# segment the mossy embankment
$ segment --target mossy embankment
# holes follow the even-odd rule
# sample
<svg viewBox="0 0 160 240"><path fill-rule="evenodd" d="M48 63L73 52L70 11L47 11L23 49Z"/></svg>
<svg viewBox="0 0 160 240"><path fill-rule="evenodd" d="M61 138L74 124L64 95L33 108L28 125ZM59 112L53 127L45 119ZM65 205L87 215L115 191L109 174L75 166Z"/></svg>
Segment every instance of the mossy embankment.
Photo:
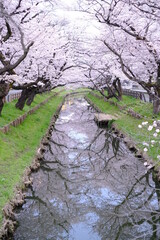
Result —
<svg viewBox="0 0 160 240"><path fill-rule="evenodd" d="M123 96L123 101L119 102L115 99L111 99L112 102L116 102L119 106L123 106L121 110L119 107L112 104L97 97L91 93L90 92L87 96L88 99L99 108L102 112L114 115L116 115L118 118L115 123L116 127L127 136L133 140L138 148L139 150L140 148L143 152L144 147L145 149L144 142L148 142L152 140L156 141L155 142L152 146L152 144L148 147L147 155L154 161L155 165L159 167L160 165L158 158L157 160L157 155L160 155L160 132L157 137L152 136L154 135L155 129L154 127L152 131L148 131L148 126L153 123L154 120L156 120L160 119L160 114L156 116L154 115L153 114L153 108L151 103L147 103L134 98L129 96ZM131 110L140 115L141 115L142 118L138 119L135 117L133 117L128 114L128 110ZM140 128L137 126L142 124L142 122L146 122L147 121L148 122L147 126L142 126L142 128Z"/></svg>
<svg viewBox="0 0 160 240"><path fill-rule="evenodd" d="M43 136L45 133L50 123L52 117L58 107L63 100L63 98L66 92L64 92L52 98L44 105L40 107L37 111L27 117L24 122L17 127L11 127L10 131L5 134L0 131L0 225L1 227L3 217L2 210L4 206L9 200L13 198L16 185L21 183L22 176L24 172L25 168L29 166L34 158L37 149ZM3 110L2 115L0 119L0 125L2 126L6 124L17 117L44 100L55 93L49 93L51 94L38 95L33 103L30 107L25 106L24 111L16 110L14 106L15 102L10 103L6 104Z"/></svg>

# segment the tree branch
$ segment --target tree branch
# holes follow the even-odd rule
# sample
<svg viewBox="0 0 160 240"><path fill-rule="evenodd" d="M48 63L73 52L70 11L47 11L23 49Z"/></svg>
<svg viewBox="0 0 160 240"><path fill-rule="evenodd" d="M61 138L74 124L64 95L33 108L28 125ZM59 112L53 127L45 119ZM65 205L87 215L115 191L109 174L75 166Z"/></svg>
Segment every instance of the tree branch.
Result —
<svg viewBox="0 0 160 240"><path fill-rule="evenodd" d="M3 41L5 42L11 37L12 33L11 28L8 22L6 21L7 32L6 36L3 37Z"/></svg>
<svg viewBox="0 0 160 240"><path fill-rule="evenodd" d="M33 46L34 42L32 42L27 46L29 47L25 48L23 55L20 57L19 58L14 64L8 64L2 68L0 70L0 75L4 74L5 72L9 72L9 73L19 65L26 57L28 53L31 46Z"/></svg>

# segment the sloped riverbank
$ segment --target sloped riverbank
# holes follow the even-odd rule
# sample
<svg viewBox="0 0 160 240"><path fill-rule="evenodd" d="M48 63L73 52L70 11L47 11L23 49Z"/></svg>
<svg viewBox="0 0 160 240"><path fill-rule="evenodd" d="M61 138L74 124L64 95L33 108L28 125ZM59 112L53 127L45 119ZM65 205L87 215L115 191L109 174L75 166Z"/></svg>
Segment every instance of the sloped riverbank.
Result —
<svg viewBox="0 0 160 240"><path fill-rule="evenodd" d="M31 163L35 155L36 150L40 143L42 137L45 133L48 127L51 120L51 116L55 113L56 118L57 116L56 110L63 100L63 96L57 96L52 99L44 106L43 106L35 113L27 118L24 123L16 128L12 127L10 132L7 134L0 133L2 142L1 143L1 153L0 162L1 166L0 171L1 192L0 197L0 208L4 208L3 213L5 217L1 231L1 235L0 240L5 232L7 236L7 233L13 231L16 223L14 218L13 209L18 205L22 205L24 201L24 196L22 190L32 182L27 177L31 172L32 170L36 169L37 165L37 161L34 160L32 166L26 169L27 165L28 167ZM21 183L21 179L24 171L26 168L23 180L24 183ZM0 209L0 221L2 218L2 212ZM10 202L4 207L4 206L10 199ZM8 152L8 145L11 148ZM15 191L15 185L18 184L18 185ZM14 192L16 191L16 197Z"/></svg>

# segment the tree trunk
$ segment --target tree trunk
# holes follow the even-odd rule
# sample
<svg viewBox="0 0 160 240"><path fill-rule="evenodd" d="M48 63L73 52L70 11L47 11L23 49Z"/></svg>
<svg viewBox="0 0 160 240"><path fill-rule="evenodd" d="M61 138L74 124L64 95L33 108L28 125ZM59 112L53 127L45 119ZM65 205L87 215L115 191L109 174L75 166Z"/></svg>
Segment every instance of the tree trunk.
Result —
<svg viewBox="0 0 160 240"><path fill-rule="evenodd" d="M122 88L120 79L118 79L117 82L117 87L118 95L120 102L122 99Z"/></svg>
<svg viewBox="0 0 160 240"><path fill-rule="evenodd" d="M116 90L114 86L113 87L113 83L112 86L108 86L107 91L108 89L108 96L103 95L101 91L101 93L104 97L105 96L106 99L109 99L115 97L119 102L119 99L116 93Z"/></svg>
<svg viewBox="0 0 160 240"><path fill-rule="evenodd" d="M153 99L153 95L149 94L149 102L152 103Z"/></svg>
<svg viewBox="0 0 160 240"><path fill-rule="evenodd" d="M107 99L113 98L114 97L118 100L119 100L116 94L115 89L113 86L109 86L107 87L108 93L107 97L104 93L104 90L99 90L99 91L102 95L104 97Z"/></svg>
<svg viewBox="0 0 160 240"><path fill-rule="evenodd" d="M20 99L19 97L18 101L15 106L16 106L17 109L23 110L25 103L29 95L29 90L28 89L24 89L21 94Z"/></svg>
<svg viewBox="0 0 160 240"><path fill-rule="evenodd" d="M157 95L159 99L154 98L153 101L153 113L156 114L160 113L160 61L158 61L157 64L158 68L157 66L157 76L156 89Z"/></svg>
<svg viewBox="0 0 160 240"><path fill-rule="evenodd" d="M29 107L33 101L36 94L36 90L34 89L30 94L28 97L27 101L26 102L26 103Z"/></svg>
<svg viewBox="0 0 160 240"><path fill-rule="evenodd" d="M121 83L119 78L116 78L113 82L113 86L115 90L114 93L115 91L115 96L117 92L118 96L116 97L120 102L122 99L122 90Z"/></svg>
<svg viewBox="0 0 160 240"><path fill-rule="evenodd" d="M10 86L9 87L9 83L1 82L0 85L0 115L1 117L1 113L4 105L4 99L7 94L8 94Z"/></svg>
<svg viewBox="0 0 160 240"><path fill-rule="evenodd" d="M4 105L3 98L4 97L0 97L0 115L1 117L1 113Z"/></svg>
<svg viewBox="0 0 160 240"><path fill-rule="evenodd" d="M153 102L153 113L156 114L160 113L160 99L154 99Z"/></svg>

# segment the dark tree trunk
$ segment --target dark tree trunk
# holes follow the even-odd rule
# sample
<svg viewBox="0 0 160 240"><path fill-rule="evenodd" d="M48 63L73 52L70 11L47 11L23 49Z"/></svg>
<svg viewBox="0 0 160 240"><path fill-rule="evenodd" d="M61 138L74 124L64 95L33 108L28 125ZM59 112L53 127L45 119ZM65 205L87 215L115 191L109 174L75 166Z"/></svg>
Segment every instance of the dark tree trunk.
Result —
<svg viewBox="0 0 160 240"><path fill-rule="evenodd" d="M153 113L156 114L160 113L160 61L158 61L157 64L158 68L157 69L157 80L156 85L155 89L156 87L156 91L158 98L156 99L155 97L153 100Z"/></svg>
<svg viewBox="0 0 160 240"><path fill-rule="evenodd" d="M34 89L30 94L28 97L27 101L26 102L26 103L29 107L33 101L36 94L36 90Z"/></svg>
<svg viewBox="0 0 160 240"><path fill-rule="evenodd" d="M149 95L149 102L152 103L153 99L153 97L150 93Z"/></svg>
<svg viewBox="0 0 160 240"><path fill-rule="evenodd" d="M153 112L154 114L158 114L160 111L160 100L158 99L154 99L153 104Z"/></svg>
<svg viewBox="0 0 160 240"><path fill-rule="evenodd" d="M119 78L116 78L113 82L113 86L115 90L115 95L118 97L116 97L120 102L122 99L122 90L121 83ZM116 94L117 92L117 96Z"/></svg>
<svg viewBox="0 0 160 240"><path fill-rule="evenodd" d="M23 110L25 103L29 95L29 90L28 89L24 89L21 94L20 99L19 97L18 101L15 106L16 106L17 109Z"/></svg>
<svg viewBox="0 0 160 240"><path fill-rule="evenodd" d="M117 87L118 97L121 102L122 99L122 88L120 79L118 79L117 82Z"/></svg>
<svg viewBox="0 0 160 240"><path fill-rule="evenodd" d="M116 94L115 90L116 89L112 87L114 86L110 86L108 85L107 87L108 93L107 97L104 93L104 92L103 88L102 90L99 90L103 97L106 97L104 98L108 99L115 97L118 101L119 100Z"/></svg>
<svg viewBox="0 0 160 240"><path fill-rule="evenodd" d="M120 100L118 95L117 97L117 90L114 85L116 83L112 84L112 86L107 85L109 86L107 86L108 93L107 97L104 93L103 90L99 90L102 95L103 96L107 99L109 99L115 97L119 102Z"/></svg>
<svg viewBox="0 0 160 240"><path fill-rule="evenodd" d="M1 115L1 114L4 104L3 100L4 102L4 100L1 96L0 99L0 117Z"/></svg>
<svg viewBox="0 0 160 240"><path fill-rule="evenodd" d="M108 97L110 98L114 97L115 93L115 91L112 86L110 87L108 87Z"/></svg>
<svg viewBox="0 0 160 240"><path fill-rule="evenodd" d="M4 99L7 94L8 94L9 90L10 87L8 83L2 82L0 84L0 115L1 117L1 113L4 105Z"/></svg>
<svg viewBox="0 0 160 240"><path fill-rule="evenodd" d="M154 98L153 99L153 113L156 114L160 113L160 87L157 83L157 85L155 89L156 94Z"/></svg>

